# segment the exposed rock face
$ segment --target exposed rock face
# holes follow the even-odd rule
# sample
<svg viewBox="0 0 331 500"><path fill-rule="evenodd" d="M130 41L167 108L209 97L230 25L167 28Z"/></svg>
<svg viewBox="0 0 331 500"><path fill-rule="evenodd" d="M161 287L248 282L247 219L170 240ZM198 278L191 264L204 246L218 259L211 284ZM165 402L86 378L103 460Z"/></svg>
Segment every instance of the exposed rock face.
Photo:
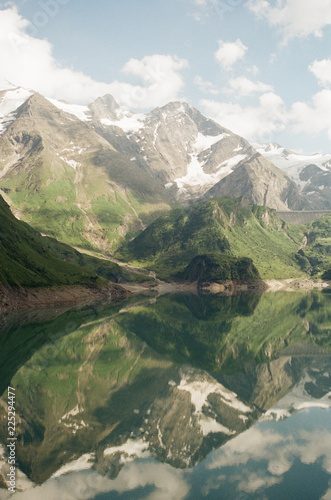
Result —
<svg viewBox="0 0 331 500"><path fill-rule="evenodd" d="M280 169L295 182L299 189L301 196L305 198L312 209L331 209L331 154L324 154L302 155L289 150L275 143L269 144L253 144L256 150Z"/></svg>
<svg viewBox="0 0 331 500"><path fill-rule="evenodd" d="M112 144L124 153L131 152L134 156L131 161L149 165L160 181L181 202L193 201L201 197L211 197L225 195L236 197L243 195L255 203L266 204L272 208L286 209L295 207L302 208L305 203L300 198L294 183L277 168L255 151L250 144L241 137L222 127L213 121L204 117L200 112L185 103L175 102L146 114L138 125L132 122L132 131L125 136L119 132L114 139L109 122L104 128L102 134ZM118 126L125 123L123 118L117 120ZM135 148L128 144L128 139L135 144ZM101 119L101 123L106 125L107 121ZM111 122L113 127L116 122Z"/></svg>
<svg viewBox="0 0 331 500"><path fill-rule="evenodd" d="M294 182L290 180L287 176L261 155L255 154L253 157L239 165L233 173L215 185L204 195L204 199L227 195L234 197L238 197L243 196L255 204L268 206L277 210L301 209L308 208L309 204L302 199Z"/></svg>

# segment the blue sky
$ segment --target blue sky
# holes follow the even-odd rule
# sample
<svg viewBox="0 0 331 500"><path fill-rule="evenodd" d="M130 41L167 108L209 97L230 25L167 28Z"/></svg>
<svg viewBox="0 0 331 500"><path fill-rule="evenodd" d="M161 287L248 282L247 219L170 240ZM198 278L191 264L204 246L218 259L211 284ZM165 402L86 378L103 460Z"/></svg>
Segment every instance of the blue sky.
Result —
<svg viewBox="0 0 331 500"><path fill-rule="evenodd" d="M256 0L94 0L22 0L0 3L0 78L38 91L47 96L85 104L106 93L111 93L120 104L141 113L178 99L185 100L222 125L252 141L263 142L277 142L287 147L307 153L331 151L331 2L326 0Z"/></svg>

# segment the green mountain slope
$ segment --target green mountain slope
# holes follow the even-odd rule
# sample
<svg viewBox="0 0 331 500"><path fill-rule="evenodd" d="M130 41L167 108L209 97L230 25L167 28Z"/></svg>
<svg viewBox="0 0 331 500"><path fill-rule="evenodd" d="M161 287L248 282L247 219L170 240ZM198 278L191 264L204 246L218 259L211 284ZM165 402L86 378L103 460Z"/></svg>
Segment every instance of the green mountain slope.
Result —
<svg viewBox="0 0 331 500"><path fill-rule="evenodd" d="M166 214L153 223L137 237L129 243L122 246L119 252L120 257L155 270L162 279L183 279L187 273L191 260L199 255L208 254L216 254L215 260L222 254L239 258L245 257L252 260L262 278L280 278L301 277L305 275L295 255L303 244L304 236L304 229L300 226L292 226L285 223L270 209L250 204L242 198L236 199L225 197L195 204L187 208L177 209Z"/></svg>
<svg viewBox="0 0 331 500"><path fill-rule="evenodd" d="M88 123L60 110L39 94L34 94L17 111L16 119L0 137L1 162L0 160L1 189L11 201L14 212L39 231L69 244L89 249L108 251L118 247L127 234L129 239L160 215L170 209L173 205L168 191L155 179L155 175L150 169L136 166L130 160L131 156L120 153L92 129Z"/></svg>
<svg viewBox="0 0 331 500"><path fill-rule="evenodd" d="M318 275L322 274L322 278L331 280L331 214L329 214L309 224L306 232L307 242L306 246L299 251L297 258L303 268L307 269L310 273Z"/></svg>
<svg viewBox="0 0 331 500"><path fill-rule="evenodd" d="M55 247L52 254L49 247L48 239L44 238L27 224L16 219L12 214L8 206L0 195L0 285L5 285L27 287L38 287L60 285L105 284L105 280L88 270L61 260L54 255Z"/></svg>

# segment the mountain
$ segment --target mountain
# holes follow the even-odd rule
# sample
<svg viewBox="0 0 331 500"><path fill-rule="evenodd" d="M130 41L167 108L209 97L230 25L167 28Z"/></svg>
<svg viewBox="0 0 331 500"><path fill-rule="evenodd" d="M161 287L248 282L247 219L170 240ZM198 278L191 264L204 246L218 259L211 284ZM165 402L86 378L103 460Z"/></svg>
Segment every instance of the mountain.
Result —
<svg viewBox="0 0 331 500"><path fill-rule="evenodd" d="M110 282L147 280L148 279L122 268L115 263L90 256L81 254L69 246L47 237L43 237L34 229L24 222L16 219L0 195L0 310L30 307L34 308L55 306L97 301L101 299L116 301L126 298L128 294L123 288Z"/></svg>
<svg viewBox="0 0 331 500"><path fill-rule="evenodd" d="M293 180L298 187L302 196L306 198L314 209L331 209L331 154L325 154L301 155L285 148L275 143L267 144L253 144L253 147L262 155L283 171L287 176Z"/></svg>
<svg viewBox="0 0 331 500"><path fill-rule="evenodd" d="M65 242L88 248L96 247L106 251L117 245L127 234L136 233L148 223L162 213L171 208L172 202L167 190L156 181L152 173L146 169L137 167L93 130L80 107L62 103L54 104L35 92L27 98L24 103L17 107L0 138L1 161L0 166L0 188L10 201L15 214L42 232L55 237ZM20 104L21 98L15 103Z"/></svg>
<svg viewBox="0 0 331 500"><path fill-rule="evenodd" d="M76 265L67 263L55 257L45 246L44 238L38 232L31 228L25 223L16 219L10 211L8 206L0 195L0 285L19 286L24 288L60 285L93 284L105 284L106 282L93 273Z"/></svg>
<svg viewBox="0 0 331 500"><path fill-rule="evenodd" d="M88 106L74 105L67 102L47 99L31 90L12 87L0 91L0 190L15 214L43 233L75 246L107 252L112 252L136 235L159 216L178 205L225 195L244 196L253 203L265 204L278 210L302 209L308 206L307 200L300 195L296 186L285 174L257 152L246 140L217 124L186 103L174 102L145 114L137 114L120 107L110 94L100 98Z"/></svg>
<svg viewBox="0 0 331 500"><path fill-rule="evenodd" d="M95 129L115 147L125 153L130 152L131 159L135 164L149 166L155 173L158 180L181 202L192 202L202 197L207 198L225 195L236 196L245 196L254 203L265 204L275 209L284 210L291 208L302 209L306 205L301 198L294 183L260 154L256 152L246 140L202 115L198 110L183 102L173 102L144 115L124 114L108 95L89 108L97 112L94 117Z"/></svg>
<svg viewBox="0 0 331 500"><path fill-rule="evenodd" d="M190 276L190 270L197 256L214 254L212 261L219 263L222 256L222 267L224 271L232 267L232 272L238 272L243 264L240 258L248 258L244 266L246 272L255 267L262 278L287 278L304 276L295 255L306 242L304 231L301 227L290 226L276 216L273 210L252 204L243 198L220 198L197 203L187 208L175 209L161 217L130 242L122 246L118 253L119 257L129 261L138 261L142 265L155 270L159 277L166 279L184 279ZM234 262L230 262L229 256L235 257ZM252 273L251 278L259 275ZM226 278L233 279L229 274Z"/></svg>

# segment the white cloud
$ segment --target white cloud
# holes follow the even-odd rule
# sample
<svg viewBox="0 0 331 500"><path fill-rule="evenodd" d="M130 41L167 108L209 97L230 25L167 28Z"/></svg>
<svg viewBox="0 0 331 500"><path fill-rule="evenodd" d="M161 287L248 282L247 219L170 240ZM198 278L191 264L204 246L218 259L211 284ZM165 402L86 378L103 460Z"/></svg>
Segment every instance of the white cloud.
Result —
<svg viewBox="0 0 331 500"><path fill-rule="evenodd" d="M230 79L229 84L229 88L225 89L223 92L233 94L237 97L242 97L249 96L253 94L258 93L272 92L273 88L272 86L259 81L255 82L251 80L244 76L243 76L232 79Z"/></svg>
<svg viewBox="0 0 331 500"><path fill-rule="evenodd" d="M119 493L134 491L136 489L149 487L152 491L145 495L146 500L179 500L185 498L189 490L189 486L185 480L182 471L174 469L168 465L152 463L134 463L128 464L122 469L114 481L95 472L76 472L64 475L58 478L51 478L40 486L35 487L22 492L17 492L11 496L6 491L3 499L22 500L43 500L46 498L49 500L56 500L60 499L67 500L87 500L94 497L98 494L109 492L110 497Z"/></svg>
<svg viewBox="0 0 331 500"><path fill-rule="evenodd" d="M330 139L331 139L331 90L327 89L324 89L313 96L311 105L304 102L298 102L293 104L290 113L290 119L293 132L298 133L304 132L311 135L316 135L326 130Z"/></svg>
<svg viewBox="0 0 331 500"><path fill-rule="evenodd" d="M257 75L259 72L260 71L258 66L254 65L251 67L250 67L246 70L249 70L247 71L255 75Z"/></svg>
<svg viewBox="0 0 331 500"><path fill-rule="evenodd" d="M214 453L212 459L207 466L208 469L215 470L219 469L223 471L223 467L233 467L234 473L230 475L232 484L237 483L236 488L249 494L253 494L261 488L265 489L282 482L284 474L288 473L297 458L304 464L317 464L327 473L331 473L331 462L330 458L331 448L331 435L327 428L316 429L312 431L307 431L300 428L293 433L293 429L288 424L289 420L284 422L287 430L284 434L258 424L236 437ZM226 480L225 476L221 476L215 480L211 479L207 485L206 494ZM324 496L325 500L330 498L330 491ZM262 461L266 461L266 466L261 466ZM265 498L261 491L260 497ZM241 471L236 473L237 469Z"/></svg>
<svg viewBox="0 0 331 500"><path fill-rule="evenodd" d="M272 138L272 134L276 131L284 129L288 121L288 114L284 102L279 96L272 92L268 92L260 96L258 106L242 106L236 103L217 102L212 100L202 100L200 103L207 115L225 127L249 140L254 140L258 142L269 142Z"/></svg>
<svg viewBox="0 0 331 500"><path fill-rule="evenodd" d="M68 100L75 103L88 103L98 97L108 93L112 94L119 103L128 107L144 109L165 104L170 100L178 99L184 86L184 81L179 71L188 66L187 61L168 55L156 55L146 56L142 60L132 59L123 67L125 72L139 77L142 81L142 85L133 85L128 83L115 81L111 83L99 82L81 72L61 67L54 58L52 54L52 45L46 40L40 40L28 34L29 22L20 15L15 7L0 10L0 67L1 77L21 86L30 88L52 98Z"/></svg>
<svg viewBox="0 0 331 500"><path fill-rule="evenodd" d="M323 29L327 26L331 24L331 4L329 0L300 0L278 0L275 8L268 0L250 0L245 4L258 18L266 19L271 26L277 27L281 30L285 44L289 40L296 37L306 37L310 35L321 37L323 33Z"/></svg>
<svg viewBox="0 0 331 500"><path fill-rule="evenodd" d="M198 87L201 92L212 93L210 94L215 94L215 95L219 93L219 91L212 82L204 80L201 76L197 75L194 79L194 82Z"/></svg>
<svg viewBox="0 0 331 500"><path fill-rule="evenodd" d="M244 58L247 48L241 41L242 40L238 39L234 42L223 42L221 39L219 42L219 47L215 54L215 56L218 61L226 71L231 70L234 64L238 61Z"/></svg>
<svg viewBox="0 0 331 500"><path fill-rule="evenodd" d="M224 102L205 99L199 102L203 110L208 116L227 128L249 140L260 142L274 141L274 133L286 130L292 134L305 134L312 136L326 132L331 140L331 88L326 88L313 95L310 101L298 101L287 107L280 96L273 92L273 87L262 82L254 82L243 76L229 80L229 87L222 91L237 97L249 96L259 92L263 92L257 105L243 106L236 102ZM331 58L313 62L309 69L316 77L321 85L328 87L331 83Z"/></svg>
<svg viewBox="0 0 331 500"><path fill-rule="evenodd" d="M315 60L311 66L309 66L309 70L314 74L321 86L328 86L331 82L331 59L325 59L320 61Z"/></svg>
<svg viewBox="0 0 331 500"><path fill-rule="evenodd" d="M127 73L139 77L145 85L141 86L124 86L119 81L112 84L114 88L114 97L122 85L124 93L122 98L125 104L130 107L136 107L143 108L160 106L166 104L170 101L178 99L180 93L184 87L184 79L178 72L182 69L188 67L188 63L185 59L181 59L168 55L154 55L145 57L141 60L131 59L124 66L123 71ZM127 92L131 87L131 91Z"/></svg>
<svg viewBox="0 0 331 500"><path fill-rule="evenodd" d="M208 469L216 469L224 467L237 466L247 463L251 459L256 460L269 459L270 455L270 450L273 449L284 441L284 437L278 433L271 433L267 430L263 430L253 426L251 429L239 435L234 439L227 443L215 454L213 459L208 466Z"/></svg>

